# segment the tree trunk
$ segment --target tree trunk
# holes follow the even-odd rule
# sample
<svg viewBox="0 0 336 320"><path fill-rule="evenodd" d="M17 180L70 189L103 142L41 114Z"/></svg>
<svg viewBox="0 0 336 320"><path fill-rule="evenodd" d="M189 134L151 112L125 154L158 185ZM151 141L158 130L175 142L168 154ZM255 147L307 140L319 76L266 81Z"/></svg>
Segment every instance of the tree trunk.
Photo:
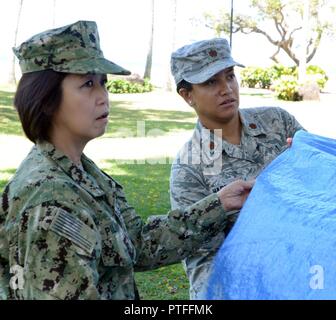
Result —
<svg viewBox="0 0 336 320"><path fill-rule="evenodd" d="M173 9L172 20L172 34L171 51L174 51L176 46L176 29L177 11L177 0L172 0ZM172 85L172 77L170 69L170 63L168 66L168 72L167 77L166 88L168 91L172 91L173 90Z"/></svg>
<svg viewBox="0 0 336 320"><path fill-rule="evenodd" d="M17 16L16 27L14 35L14 47L18 46L17 45L17 37L19 29L19 26L21 14L23 4L23 0L19 0L19 4ZM11 72L9 76L9 83L11 84L15 84L16 86L17 80L16 82L15 67L15 56L13 53L12 65Z"/></svg>
<svg viewBox="0 0 336 320"><path fill-rule="evenodd" d="M150 34L149 47L147 55L146 65L145 67L144 78L146 78L150 79L151 77L152 62L153 50L154 29L154 0L151 0L151 29Z"/></svg>
<svg viewBox="0 0 336 320"><path fill-rule="evenodd" d="M306 80L306 71L307 49L307 37L309 30L309 0L304 0L303 2L304 7L302 21L302 30L300 47L299 58L299 77L298 77L300 82L304 83Z"/></svg>

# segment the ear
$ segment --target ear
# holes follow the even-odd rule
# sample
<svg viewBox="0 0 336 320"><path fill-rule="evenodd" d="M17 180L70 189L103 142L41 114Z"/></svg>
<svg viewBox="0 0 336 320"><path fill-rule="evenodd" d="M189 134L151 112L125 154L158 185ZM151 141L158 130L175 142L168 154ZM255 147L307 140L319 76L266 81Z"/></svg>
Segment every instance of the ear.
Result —
<svg viewBox="0 0 336 320"><path fill-rule="evenodd" d="M186 90L188 89L182 88L178 91L179 95L186 101L186 103L192 107L194 106L194 103L191 91Z"/></svg>

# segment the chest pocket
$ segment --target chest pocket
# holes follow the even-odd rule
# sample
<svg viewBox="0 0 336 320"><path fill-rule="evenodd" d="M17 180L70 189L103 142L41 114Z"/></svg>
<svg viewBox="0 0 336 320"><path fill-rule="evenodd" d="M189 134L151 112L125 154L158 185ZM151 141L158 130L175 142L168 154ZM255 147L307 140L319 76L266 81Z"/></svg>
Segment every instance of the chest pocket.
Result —
<svg viewBox="0 0 336 320"><path fill-rule="evenodd" d="M260 163L264 166L265 166L273 160L281 153L287 148L286 144L281 142L282 141L275 140L272 144L268 144L266 143L262 144L258 144L257 148L258 152L256 155L256 157L255 161Z"/></svg>
<svg viewBox="0 0 336 320"><path fill-rule="evenodd" d="M136 252L134 246L129 237L126 231L113 219L108 221L101 225L102 245L102 260L105 266L130 266L134 265L135 261Z"/></svg>

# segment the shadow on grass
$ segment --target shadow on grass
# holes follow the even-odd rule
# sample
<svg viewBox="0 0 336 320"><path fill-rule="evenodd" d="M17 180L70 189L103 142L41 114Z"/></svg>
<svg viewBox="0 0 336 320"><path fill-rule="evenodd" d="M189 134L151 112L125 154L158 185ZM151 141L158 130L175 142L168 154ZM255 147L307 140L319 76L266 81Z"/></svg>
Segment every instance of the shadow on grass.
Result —
<svg viewBox="0 0 336 320"><path fill-rule="evenodd" d="M0 134L7 134L22 135L22 129L17 112L13 106L14 93L6 91L0 90Z"/></svg>
<svg viewBox="0 0 336 320"><path fill-rule="evenodd" d="M163 214L167 213L170 208L169 191L170 164L148 164L150 163L140 164L136 163L128 164L113 160L105 160L104 171L110 175L122 185L128 201L131 205L135 207L138 214L144 219L151 215Z"/></svg>
<svg viewBox="0 0 336 320"><path fill-rule="evenodd" d="M248 93L240 92L240 95L247 96L256 96L266 98L271 98L274 96L270 93Z"/></svg>
<svg viewBox="0 0 336 320"><path fill-rule="evenodd" d="M0 169L0 195L3 191L5 186L9 180L14 174L16 170L17 169L11 168L7 168L9 169Z"/></svg>
<svg viewBox="0 0 336 320"><path fill-rule="evenodd" d="M184 271L181 263L178 264L162 267L158 269L144 272L136 272L135 277L137 285L139 290L140 298L143 300L189 300L189 283Z"/></svg>
<svg viewBox="0 0 336 320"><path fill-rule="evenodd" d="M13 104L14 93L13 92L5 91L0 90L0 105L12 106Z"/></svg>

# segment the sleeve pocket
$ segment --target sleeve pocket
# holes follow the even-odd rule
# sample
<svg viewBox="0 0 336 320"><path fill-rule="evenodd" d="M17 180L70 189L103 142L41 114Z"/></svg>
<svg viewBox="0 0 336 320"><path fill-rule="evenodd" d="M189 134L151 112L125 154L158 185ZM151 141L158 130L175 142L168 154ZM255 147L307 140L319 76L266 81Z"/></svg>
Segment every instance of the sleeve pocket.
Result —
<svg viewBox="0 0 336 320"><path fill-rule="evenodd" d="M97 241L97 237L95 231L88 227L84 222L67 212L61 209L57 208L57 211L55 215L53 220L50 225L50 230L51 230L60 236L65 238L71 241L76 248L79 254L91 256L96 245Z"/></svg>

